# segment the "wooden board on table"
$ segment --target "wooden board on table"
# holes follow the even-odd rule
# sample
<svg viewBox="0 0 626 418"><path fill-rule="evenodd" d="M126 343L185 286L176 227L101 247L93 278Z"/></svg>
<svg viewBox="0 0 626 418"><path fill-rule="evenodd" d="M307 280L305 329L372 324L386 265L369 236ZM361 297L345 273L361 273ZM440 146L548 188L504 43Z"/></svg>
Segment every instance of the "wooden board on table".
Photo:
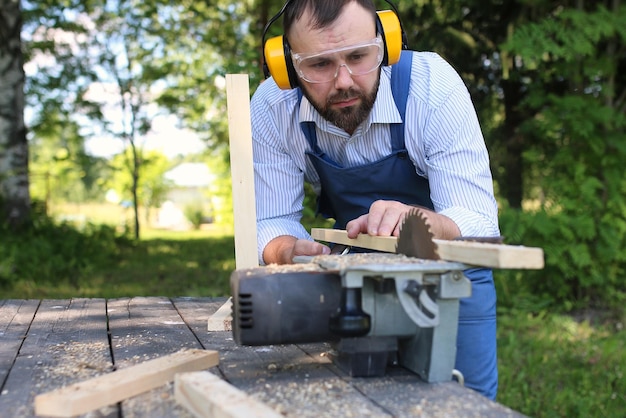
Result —
<svg viewBox="0 0 626 418"><path fill-rule="evenodd" d="M232 331L232 298L229 298L216 312L209 317L207 327L208 331Z"/></svg>
<svg viewBox="0 0 626 418"><path fill-rule="evenodd" d="M282 418L283 416L265 404L249 396L244 392L229 384L224 380L209 372L194 372L190 373L183 373L176 376L175 387L175 400L198 418Z"/></svg>
<svg viewBox="0 0 626 418"><path fill-rule="evenodd" d="M69 417L86 413L104 406L114 404L123 400L147 391L174 379L176 373L201 370L215 366L219 362L217 351L193 350L186 350L110 373L39 395L35 399L35 414L59 417Z"/></svg>
<svg viewBox="0 0 626 418"><path fill-rule="evenodd" d="M476 266L504 269L540 269L544 267L544 256L541 248L467 241L455 241L434 239L440 259L448 261L461 262ZM317 240L381 251L395 253L397 237L387 237L371 236L367 234L360 234L354 239L348 238L346 231L320 228L313 228L310 235Z"/></svg>

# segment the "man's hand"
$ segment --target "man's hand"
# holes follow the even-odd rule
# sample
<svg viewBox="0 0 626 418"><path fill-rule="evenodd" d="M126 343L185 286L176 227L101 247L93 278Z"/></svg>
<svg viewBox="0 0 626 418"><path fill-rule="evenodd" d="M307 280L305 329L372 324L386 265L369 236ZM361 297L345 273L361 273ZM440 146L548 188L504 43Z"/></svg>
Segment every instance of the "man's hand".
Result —
<svg viewBox="0 0 626 418"><path fill-rule="evenodd" d="M424 208L407 205L396 201L391 201L377 200L370 207L369 213L361 216L349 222L346 227L347 234L349 238L356 238L359 233L366 233L373 236L398 236L403 221L409 211L417 209L422 212L433 233L434 237L440 239L453 239L460 236L460 231L457 225L449 218Z"/></svg>
<svg viewBox="0 0 626 418"><path fill-rule="evenodd" d="M306 240L284 235L275 238L267 244L263 252L263 259L266 264L292 264L294 256L313 256L326 254L330 254L330 248L320 243L314 241Z"/></svg>

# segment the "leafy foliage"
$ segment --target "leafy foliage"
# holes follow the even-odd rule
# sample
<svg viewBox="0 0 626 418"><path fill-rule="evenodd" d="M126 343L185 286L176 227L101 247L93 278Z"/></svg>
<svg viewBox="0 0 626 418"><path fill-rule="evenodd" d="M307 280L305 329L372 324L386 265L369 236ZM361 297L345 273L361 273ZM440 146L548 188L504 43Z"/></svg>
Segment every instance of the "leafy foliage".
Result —
<svg viewBox="0 0 626 418"><path fill-rule="evenodd" d="M82 231L68 222L57 224L45 215L33 211L32 222L16 230L5 225L0 225L0 233L3 237L0 249L0 286L7 288L19 282L39 285L53 283L57 285L66 283L74 287L95 271L104 267L118 256L121 248L132 245L123 237L118 236L113 228L105 225L85 224Z"/></svg>
<svg viewBox="0 0 626 418"><path fill-rule="evenodd" d="M626 120L623 97L626 85L616 74L616 69L624 64L618 50L625 50L622 24L626 11L624 7L609 11L601 5L590 10L572 9L555 10L550 18L521 25L502 47L506 51L516 54L521 72L527 78L524 83L526 91L518 105L529 116L518 125L516 134L526 139L522 155L526 174L524 180L526 199L535 203L536 209L523 212L507 208L502 210L502 227L505 235L522 234L525 243L543 247L546 252L546 268L540 273L526 274L529 290L566 307L573 307L591 303L617 305L624 297L626 289L622 280L626 264L626 256L621 250L626 244L626 181L623 176L623 162L626 158L624 139Z"/></svg>

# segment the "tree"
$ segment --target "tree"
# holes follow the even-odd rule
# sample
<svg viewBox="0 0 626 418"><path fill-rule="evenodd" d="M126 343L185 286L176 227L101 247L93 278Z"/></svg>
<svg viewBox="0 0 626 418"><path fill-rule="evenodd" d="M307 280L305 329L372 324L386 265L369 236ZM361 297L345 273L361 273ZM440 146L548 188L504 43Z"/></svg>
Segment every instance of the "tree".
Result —
<svg viewBox="0 0 626 418"><path fill-rule="evenodd" d="M15 227L27 221L30 215L30 201L28 171L28 150L24 117L24 79L23 60L21 48L21 36L22 20L20 2L12 0L0 0L0 7L0 222L6 222L11 226Z"/></svg>
<svg viewBox="0 0 626 418"><path fill-rule="evenodd" d="M536 202L536 209L517 218L524 227L520 229L528 237L549 247L549 258L546 269L552 280L536 280L533 289L559 299L588 301L613 299L617 301L624 291L623 274L626 267L626 256L623 251L626 241L626 180L623 174L623 163L626 159L626 145L624 133L626 126L626 28L626 6L617 1L577 1L567 8L554 8L548 17L519 26L502 48L514 59L526 92L517 106L531 116L519 125L519 134L527 139L523 152L524 163L528 168L525 178L526 196Z"/></svg>
<svg viewBox="0 0 626 418"><path fill-rule="evenodd" d="M145 219L149 220L150 209L157 207L162 204L168 191L171 187L171 183L164 176L165 172L171 168L171 164L166 156L156 151L142 151L140 156L141 160L137 166L141 173L135 178L139 181L136 186L136 197L138 201L138 206L145 207ZM121 197L122 201L131 201L133 197L132 192L132 185L134 181L132 170L128 170L127 164L132 158L133 153L132 148L128 147L124 152L113 157L110 163L111 169L111 176L107 179L106 184L109 188L114 189Z"/></svg>

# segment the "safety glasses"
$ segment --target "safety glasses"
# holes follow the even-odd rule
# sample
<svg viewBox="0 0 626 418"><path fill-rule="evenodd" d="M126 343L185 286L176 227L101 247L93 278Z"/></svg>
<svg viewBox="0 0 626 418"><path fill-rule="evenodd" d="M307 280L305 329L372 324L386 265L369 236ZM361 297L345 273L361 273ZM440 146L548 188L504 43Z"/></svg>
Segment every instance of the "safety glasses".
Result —
<svg viewBox="0 0 626 418"><path fill-rule="evenodd" d="M336 78L340 67L345 66L349 73L354 76L358 76L367 74L377 69L380 65L383 59L384 51L383 42L380 35L375 38L366 42L316 53L291 53L293 63L298 75L304 80L310 83L324 83L332 81Z"/></svg>

